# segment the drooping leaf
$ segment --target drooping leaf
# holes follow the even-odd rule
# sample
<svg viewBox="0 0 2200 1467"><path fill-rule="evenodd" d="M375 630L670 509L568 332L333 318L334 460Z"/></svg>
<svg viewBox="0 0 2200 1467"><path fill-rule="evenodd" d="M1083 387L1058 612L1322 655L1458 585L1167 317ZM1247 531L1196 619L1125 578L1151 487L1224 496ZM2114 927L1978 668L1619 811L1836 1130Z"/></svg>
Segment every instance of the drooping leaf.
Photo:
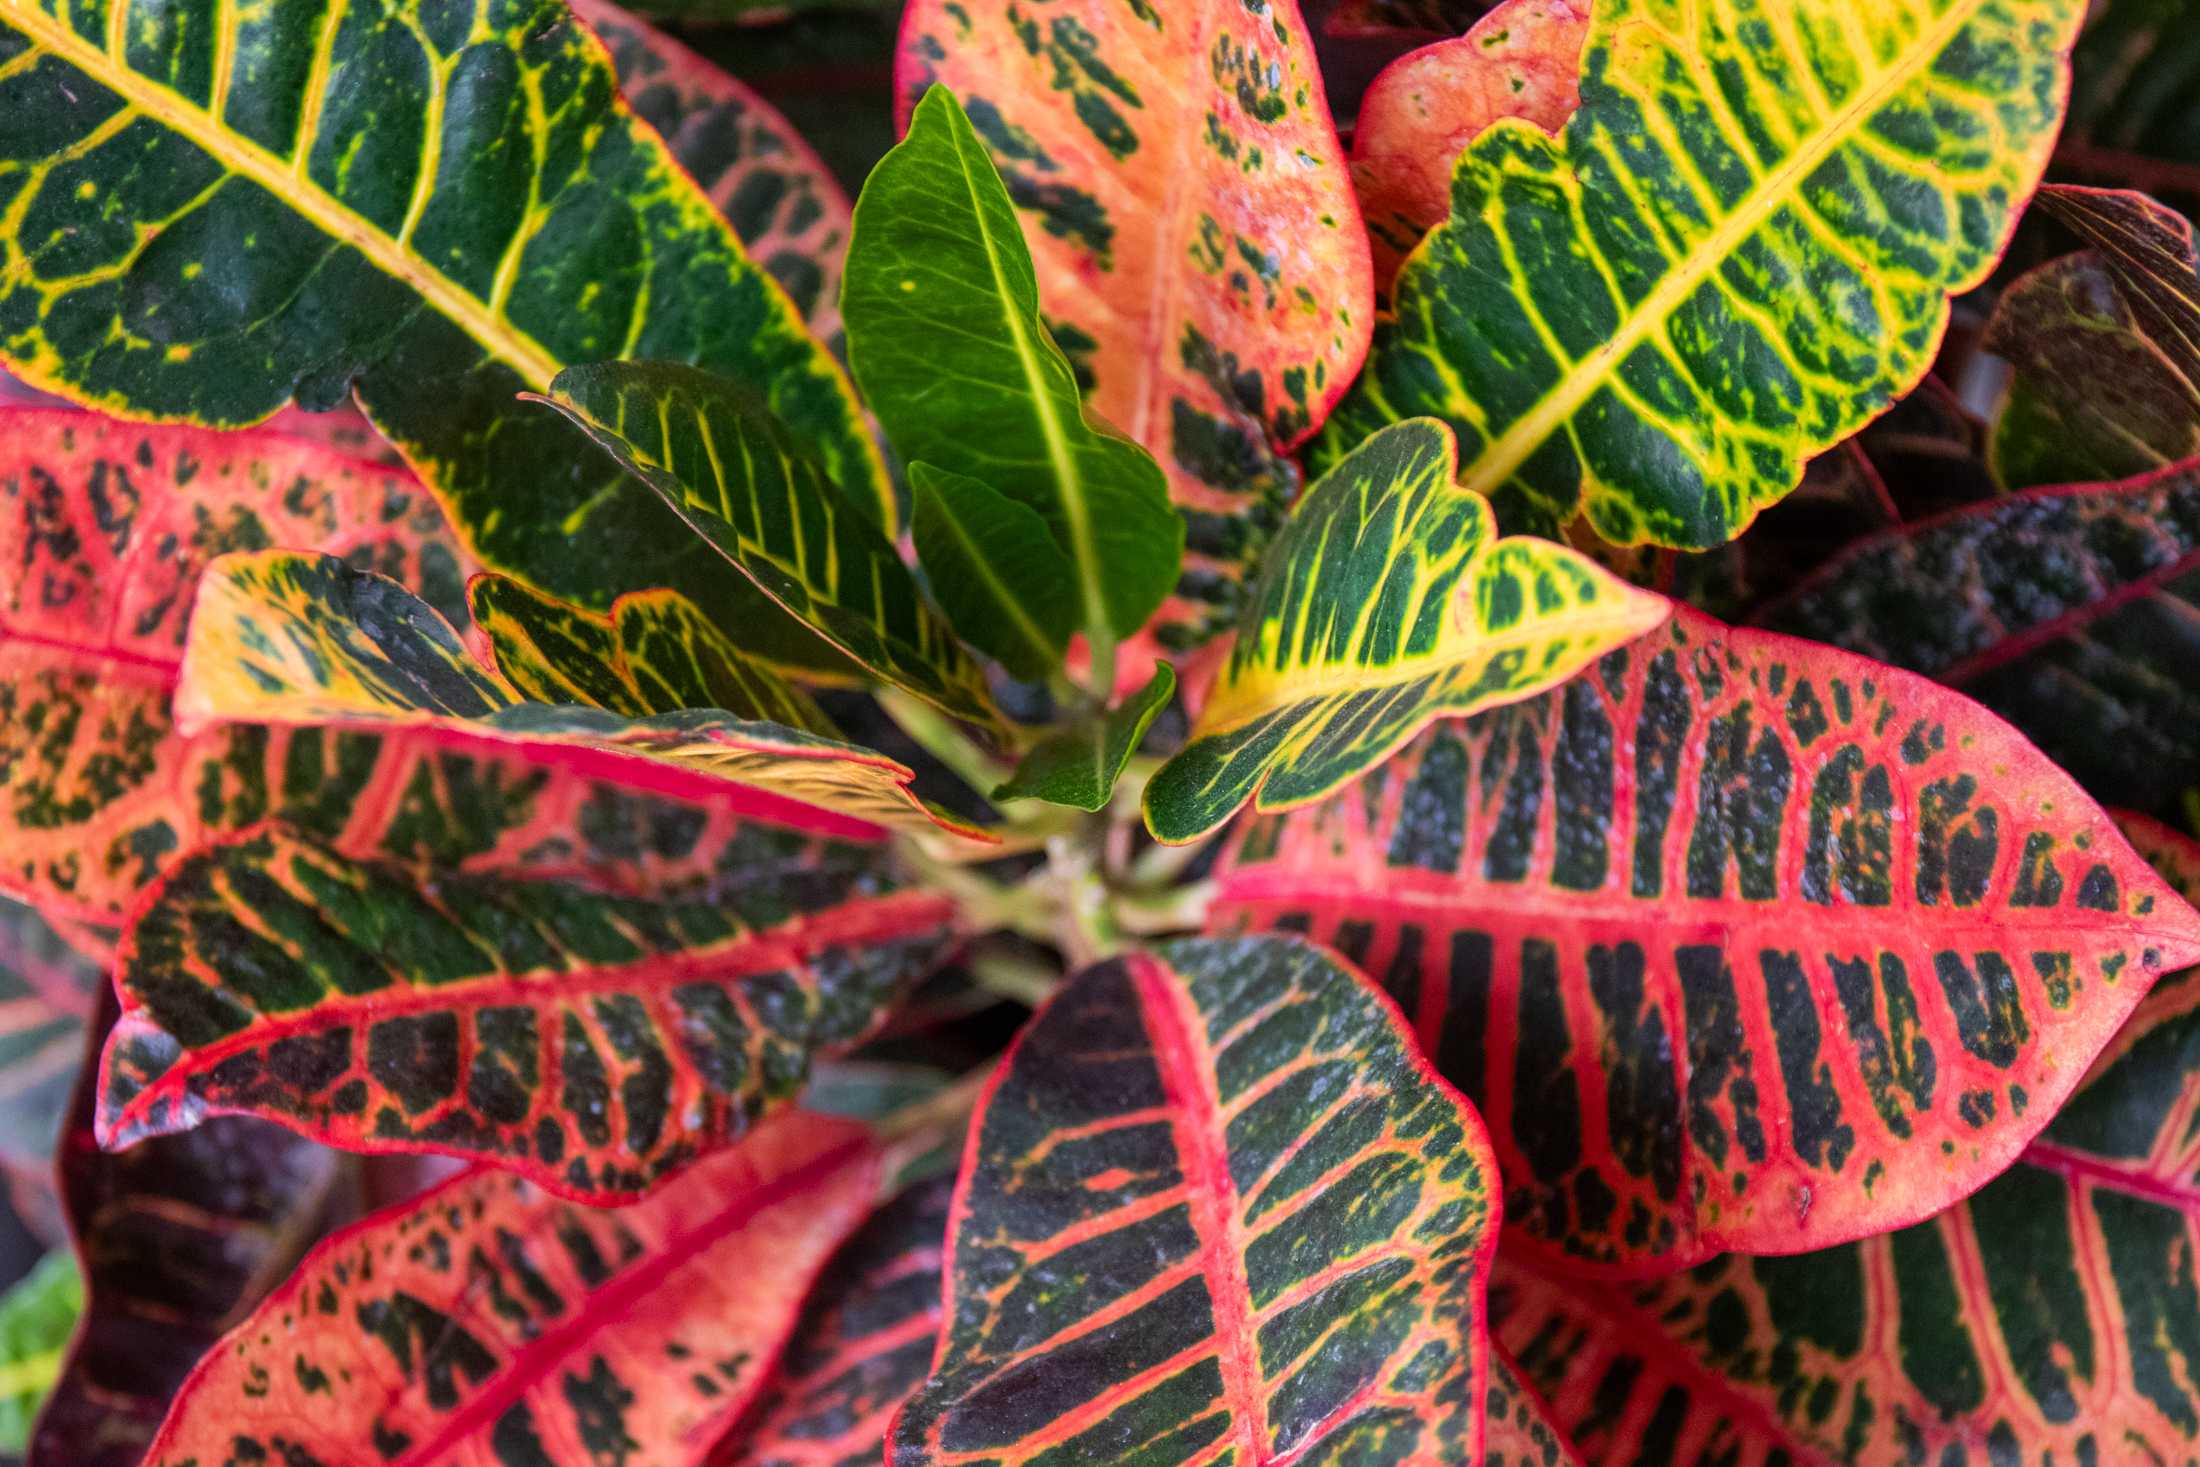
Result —
<svg viewBox="0 0 2200 1467"><path fill-rule="evenodd" d="M703 542L782 607L867 671L957 716L982 725L997 721L981 674L956 642L945 622L925 604L913 578L879 525L852 506L815 462L802 453L754 395L730 382L682 367L615 361L560 373L546 401L582 427L601 448L672 507Z"/></svg>
<svg viewBox="0 0 2200 1467"><path fill-rule="evenodd" d="M911 792L912 770L874 751L771 723L748 722L708 708L639 718L587 707L526 704L501 678L474 662L451 628L402 587L329 558L276 552L226 555L201 580L198 609L175 700L177 718L188 732L224 721L366 729L422 729L451 749L515 750L655 792L739 801L742 811L803 829L859 838L888 827L957 841L990 839L983 832L926 804ZM656 648L651 687L679 673L667 648Z"/></svg>
<svg viewBox="0 0 2200 1467"><path fill-rule="evenodd" d="M962 639L997 659L1013 675L1035 683L1061 671L1068 643L1078 626L1080 596L1077 569L1037 511L975 479L921 462L910 465L913 541L933 593Z"/></svg>
<svg viewBox="0 0 2200 1467"><path fill-rule="evenodd" d="M190 1376L145 1463L150 1467L244 1461L382 1462L387 1467L509 1467L512 1463L621 1462L671 1467L703 1463L714 1439L758 1394L816 1272L877 1201L882 1172L879 1149L858 1124L793 1112L645 1203L607 1212L549 1198L520 1179L480 1168L331 1238Z"/></svg>
<svg viewBox="0 0 2200 1467"><path fill-rule="evenodd" d="M1590 13L1586 0L1505 0L1464 32L1401 56L1378 75L1362 97L1352 136L1351 175L1371 239L1377 291L1386 295L1405 256L1449 216L1454 163L1467 146L1499 117L1518 117L1554 135L1564 127L1578 103L1579 56Z"/></svg>
<svg viewBox="0 0 2200 1467"><path fill-rule="evenodd" d="M51 1191L56 1145L85 1050L87 1023L107 976L103 968L57 933L34 909L0 898L0 1165L13 1181Z"/></svg>
<svg viewBox="0 0 2200 1467"><path fill-rule="evenodd" d="M1966 1202L1908 1230L1791 1258L1727 1258L1630 1294L1501 1264L1490 1296L1494 1331L1545 1391L1589 1462L1628 1461L1655 1443L1658 1459L1677 1464L1806 1462L2169 1463L2189 1459L2200 1417L2200 1301L2193 1266L2200 1197L2188 1117L2200 1092L2200 981L2188 970L2157 985L2024 1158ZM2154 856L2174 841L2188 881L2200 868L2200 848L2160 830L2133 834Z"/></svg>
<svg viewBox="0 0 2200 1467"><path fill-rule="evenodd" d="M749 383L881 521L891 517L891 491L845 378L769 274L750 261L708 199L618 98L609 56L556 0L517 0L489 15L403 0L282 8L283 22L210 0L123 19L128 7L12 6L0 28L7 70L0 111L26 122L6 184L19 223L0 240L0 356L29 380L106 411L232 427L255 423L289 402L330 407L349 389L437 493L483 562L595 606L622 590L669 583L710 601L717 567L657 502L633 491L574 434L513 399L546 388L563 365L616 357L690 361Z"/></svg>
<svg viewBox="0 0 2200 1467"><path fill-rule="evenodd" d="M2099 800L2180 819L2183 791L2200 788L2200 643L2192 631L2200 601L2200 464L2188 463L2121 483L2038 490L1995 499L1862 542L1837 557L1756 618L1768 629L1806 636L1918 672L1966 693L2010 720Z"/></svg>
<svg viewBox="0 0 2200 1467"><path fill-rule="evenodd" d="M892 1413L927 1376L941 1316L942 1257L948 1220L951 1178L919 1184L880 1210L835 1254L806 1299L772 1386L743 1426L716 1447L709 1467L833 1467L879 1461Z"/></svg>
<svg viewBox="0 0 2200 1467"><path fill-rule="evenodd" d="M1480 1296L1494 1231L1494 1175L1474 1112L1430 1073L1391 1010L1351 971L1307 945L1257 939L1183 941L1106 962L1072 979L1019 1037L973 1124L951 1216L948 1327L931 1377L898 1416L887 1459L896 1467L982 1458L991 1462L1479 1462L1487 1365Z"/></svg>
<svg viewBox="0 0 2200 1467"><path fill-rule="evenodd" d="M997 800L1021 796L1091 811L1106 809L1123 769L1157 715L1169 704L1176 687L1175 671L1168 663L1157 663L1149 683L1116 706L1048 735L1023 756L1011 778L992 793Z"/></svg>
<svg viewBox="0 0 2200 1467"><path fill-rule="evenodd" d="M33 1429L28 1467L141 1467L149 1444L183 1379L220 1336L257 1306L319 1234L347 1174L338 1154L258 1120L223 1117L185 1135L156 1138L119 1155L102 1151L92 1135L97 1046L115 1015L109 996L91 1031L93 1054L82 1068L59 1161L59 1180L85 1279L85 1309L66 1364Z"/></svg>
<svg viewBox="0 0 2200 1467"><path fill-rule="evenodd" d="M734 1142L801 1088L811 1056L858 1043L909 981L944 955L956 925L950 897L901 885L879 860L860 864L827 847L806 864L768 840L746 860L730 852L713 886L673 901L608 895L581 881L464 874L402 863L348 860L319 843L270 827L201 849L149 889L122 941L114 973L124 1012L105 1048L97 1135L108 1146L188 1128L212 1113L257 1114L347 1150L423 1150L489 1158L560 1194L597 1202L637 1197L700 1157Z"/></svg>
<svg viewBox="0 0 2200 1467"><path fill-rule="evenodd" d="M0 890L65 915L110 921L201 824L219 824L237 804L285 787L280 775L239 786L209 768L249 757L236 742L193 743L173 730L169 704L199 574L216 553L278 544L328 552L397 579L461 622L469 563L430 497L404 475L269 433L218 434L177 427L132 427L65 410L14 409L0 415L0 562L16 568L0 587Z"/></svg>
<svg viewBox="0 0 2200 1467"><path fill-rule="evenodd" d="M1229 656L1184 747L1149 783L1145 796L1146 821L1158 839L1179 844L1211 832L1249 798L1265 811L1286 809L1318 799L1372 768L1430 721L1525 697L1563 680L1599 654L1656 626L1670 609L1662 598L1635 591L1569 548L1526 538L1497 539L1488 502L1455 484L1456 445L1442 423L1422 418L1380 430L1314 485L1270 548Z"/></svg>
<svg viewBox="0 0 2200 1467"><path fill-rule="evenodd" d="M795 128L758 94L679 42L634 17L666 8L644 5L615 6L606 0L567 0L574 13L609 49L623 95L633 111L663 137L668 150L736 231L749 258L773 275L817 338L831 343L839 334L839 288L852 207L833 174Z"/></svg>
<svg viewBox="0 0 2200 1467"><path fill-rule="evenodd" d="M60 1374L69 1341L83 1307L83 1281L74 1255L65 1249L47 1255L0 1297L0 1452L19 1455L27 1448L33 1419Z"/></svg>
<svg viewBox="0 0 2200 1467"><path fill-rule="evenodd" d="M1583 53L1579 108L1559 139L1515 118L1497 122L1460 158L1450 215L1400 270L1393 314L1378 321L1367 369L1333 418L1317 457L1332 463L1375 426L1419 413L1445 417L1463 438L1466 486L1489 495L1508 529L1551 531L1581 515L1604 540L1704 549L1729 539L1797 483L1805 459L1858 429L1923 376L1948 316L1948 296L1983 280L2046 160L2066 95L2066 50L2086 7L2077 0L1797 0L1741 18L1671 0L1598 0Z"/></svg>
<svg viewBox="0 0 2200 1467"><path fill-rule="evenodd" d="M959 97L1020 215L1036 274L1037 306L1075 363L1092 412L1148 449L1167 473L1169 494L1186 519L1186 565L1155 626L1161 651L1183 650L1231 625L1238 586L1300 481L1286 453L1319 426L1364 359L1373 312L1370 260L1314 51L1295 0L1198 0L1172 7L1077 0L1038 14L1013 0L920 0L905 13L895 82L905 110L936 82ZM949 460L933 460L1009 488L1000 478Z"/></svg>
<svg viewBox="0 0 2200 1467"><path fill-rule="evenodd" d="M2182 215L2140 192L2050 185L2041 191L2042 206L2095 247L2148 336L2187 380L2200 381L2200 272L2196 259L2192 223Z"/></svg>
<svg viewBox="0 0 2200 1467"><path fill-rule="evenodd" d="M1296 929L1335 946L1380 981L1411 1017L1424 1049L1489 1121L1506 1187L1505 1217L1520 1252L1586 1270L1643 1276L1691 1265L1724 1250L1790 1253L1927 1217L1993 1175L2030 1140L2157 976L2200 958L2200 917L2150 871L2070 779L1987 711L1918 677L1826 648L1731 628L1681 610L1669 625L1540 698L1427 732L1407 754L1315 810L1248 826L1222 860L1212 919L1218 926Z"/></svg>
<svg viewBox="0 0 2200 1467"><path fill-rule="evenodd" d="M469 604L476 624L489 642L497 673L526 698L536 702L577 704L637 718L692 709L716 709L745 721L768 722L834 739L838 732L813 701L774 669L740 650L688 597L670 589L626 593L615 601L609 614L593 612L494 574L477 577L469 584Z"/></svg>
<svg viewBox="0 0 2200 1467"><path fill-rule="evenodd" d="M1155 459L1135 443L1086 420L1070 363L1042 321L1032 255L1024 245L1009 196L969 120L950 92L936 87L915 110L907 136L874 169L857 204L843 304L852 371L900 455L987 484L1036 512L1075 569L1079 627L1096 638L1135 633L1174 584L1184 532ZM1053 24L1077 28L1066 15Z"/></svg>

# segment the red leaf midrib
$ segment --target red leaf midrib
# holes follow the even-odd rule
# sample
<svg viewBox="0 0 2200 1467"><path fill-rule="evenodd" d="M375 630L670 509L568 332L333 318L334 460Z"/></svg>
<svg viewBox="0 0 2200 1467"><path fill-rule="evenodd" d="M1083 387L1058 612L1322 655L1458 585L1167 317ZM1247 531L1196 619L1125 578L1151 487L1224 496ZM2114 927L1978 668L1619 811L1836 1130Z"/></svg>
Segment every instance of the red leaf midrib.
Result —
<svg viewBox="0 0 2200 1467"><path fill-rule="evenodd" d="M2085 1184L2100 1186L2170 1207L2189 1215L2200 1215L2200 1186L2188 1180L2181 1182L2154 1173L2143 1159L2128 1165L2053 1141L2040 1139L2033 1141L2019 1157L2022 1162L2053 1173L2072 1185Z"/></svg>

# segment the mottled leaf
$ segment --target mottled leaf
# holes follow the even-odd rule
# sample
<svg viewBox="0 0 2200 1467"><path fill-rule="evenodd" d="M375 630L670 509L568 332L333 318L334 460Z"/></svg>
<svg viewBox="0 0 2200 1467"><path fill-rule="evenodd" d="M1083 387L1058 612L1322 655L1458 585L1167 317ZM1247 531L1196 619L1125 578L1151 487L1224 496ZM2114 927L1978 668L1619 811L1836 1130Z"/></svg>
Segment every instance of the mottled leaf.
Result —
<svg viewBox="0 0 2200 1467"><path fill-rule="evenodd" d="M1505 0L1461 34L1418 49L1387 65L1363 93L1352 136L1351 175L1371 239L1377 291L1387 293L1405 256L1449 216L1454 164L1469 144L1500 117L1518 117L1554 134L1564 127L1578 103L1579 57L1590 14L1587 0Z"/></svg>
<svg viewBox="0 0 2200 1467"><path fill-rule="evenodd" d="M1730 628L1683 610L1665 627L1541 698L1432 730L1377 776L1312 811L1247 826L1223 860L1212 920L1219 926L1303 930L1382 978L1438 1067L1488 1119L1506 1185L1505 1216L1519 1253L1599 1272L1654 1275L1727 1251L1786 1252L1828 1245L1931 1215L2005 1166L2047 1119L2158 974L2200 959L2200 917L2159 880L2070 779L1988 712L1918 677L1820 646Z"/></svg>
<svg viewBox="0 0 2200 1467"><path fill-rule="evenodd" d="M1307 945L1258 940L1189 940L1112 960L1074 977L1019 1036L974 1121L954 1202L948 1256L949 1320L932 1376L897 1417L888 1459L896 1467L953 1462L1479 1462L1488 1368L1480 1301L1495 1223L1492 1167L1474 1112L1430 1073L1391 1009L1352 971Z"/></svg>
<svg viewBox="0 0 2200 1467"><path fill-rule="evenodd" d="M1999 498L1858 543L1757 616L1761 626L1831 643L1930 676L1995 709L2102 801L2181 819L2183 792L2200 786L2200 464L2188 463L2123 483L2040 490Z"/></svg>
<svg viewBox="0 0 2200 1467"><path fill-rule="evenodd" d="M58 1378L71 1337L83 1307L83 1281L74 1255L65 1249L48 1254L0 1297L0 1452L19 1455L27 1449L33 1418Z"/></svg>
<svg viewBox="0 0 2200 1467"><path fill-rule="evenodd" d="M1380 430L1314 485L1270 548L1226 665L1217 676L1187 744L1146 786L1148 828L1162 841L1184 843L1212 831L1249 798L1264 810L1288 809L1318 799L1371 769L1430 721L1525 697L1560 682L1597 655L1658 625L1670 609L1664 599L1633 590L1569 548L1523 537L1497 539L1488 501L1457 486L1455 441L1442 423L1421 418Z"/></svg>
<svg viewBox="0 0 2200 1467"><path fill-rule="evenodd" d="M852 370L897 452L908 460L978 480L1036 512L1074 568L1079 628L1102 641L1135 633L1174 584L1184 532L1152 455L1084 416L1070 362L1042 322L1032 257L1019 232L1011 199L976 132L951 93L936 87L915 110L907 136L874 169L858 202L843 302ZM1060 16L1054 25L1078 28L1074 18Z"/></svg>
<svg viewBox="0 0 2200 1467"><path fill-rule="evenodd" d="M1490 1380L1485 1399L1484 1467L1581 1467L1564 1433L1553 1423L1549 1408L1524 1381L1510 1356L1494 1339L1490 1346Z"/></svg>
<svg viewBox="0 0 2200 1467"><path fill-rule="evenodd" d="M1021 215L1036 270L1037 304L1076 365L1092 411L1148 449L1163 467L1187 528L1185 567L1155 625L1160 651L1182 650L1230 626L1238 585L1300 482L1286 452L1318 427L1363 361L1374 309L1368 252L1316 58L1295 0L1197 0L1174 6L1071 0L1038 14L1013 0L918 0L905 14L895 86L905 109L937 81L960 98Z"/></svg>
<svg viewBox="0 0 2200 1467"><path fill-rule="evenodd" d="M876 1202L883 1176L879 1150L860 1125L793 1112L645 1203L607 1212L556 1200L511 1176L479 1168L331 1238L190 1376L145 1462L150 1467L228 1462L380 1462L392 1467L514 1467L617 1462L672 1467L703 1463L714 1439L759 1395L813 1276Z"/></svg>
<svg viewBox="0 0 2200 1467"><path fill-rule="evenodd" d="M712 203L619 99L609 56L556 0L516 0L489 13L406 0L294 3L269 13L207 0L153 8L14 5L0 24L0 111L27 124L4 167L16 226L0 234L0 355L29 380L107 411L233 427L257 422L289 402L330 407L349 389L437 493L483 562L596 606L622 590L670 583L710 602L715 563L650 496L635 493L573 433L513 400L570 364L616 357L690 361L748 382L876 515L891 508L885 473L843 374L769 274L750 261Z"/></svg>
<svg viewBox="0 0 2200 1467"><path fill-rule="evenodd" d="M982 676L937 613L929 608L890 540L791 439L754 394L724 379L669 365L619 361L561 372L546 401L586 430L605 452L673 508L696 536L770 598L871 674L962 718L984 725L996 721Z"/></svg>
<svg viewBox="0 0 2200 1467"><path fill-rule="evenodd" d="M1793 1258L1727 1258L1632 1294L1501 1266L1491 1296L1496 1331L1546 1391L1590 1462L1629 1460L1749 1467L1781 1462L2154 1463L2188 1460L2200 1427L2200 1301L2193 1270L2200 1197L2189 1117L2200 1090L2200 983L2191 971L2162 980L2131 1017L2054 1121L2017 1164L1964 1203L1915 1228ZM2149 854L2200 874L2200 847L2158 828L2132 832Z"/></svg>
<svg viewBox="0 0 2200 1467"><path fill-rule="evenodd" d="M1023 756L1011 778L993 792L996 800L1021 796L1090 811L1106 809L1117 780L1156 716L1169 704L1176 687L1175 671L1168 663L1157 663L1149 683L1115 707L1091 715L1045 737Z"/></svg>
<svg viewBox="0 0 2200 1467"><path fill-rule="evenodd" d="M2192 226L2188 218L2139 192L2049 185L2040 192L2042 205L2097 250L2150 339L2188 380L2200 381L2200 285Z"/></svg>
<svg viewBox="0 0 2200 1467"><path fill-rule="evenodd" d="M1077 568L1037 511L978 480L921 462L910 465L913 542L933 593L961 638L997 659L1014 676L1039 683L1061 671L1069 640L1078 627L1080 598Z"/></svg>
<svg viewBox="0 0 2200 1467"><path fill-rule="evenodd" d="M1706 548L1729 539L1797 483L1805 460L1861 427L1924 375L1948 317L1948 296L1984 280L2048 156L2067 87L2066 49L2086 8L2080 0L1798 0L1741 15L1673 0L1598 0L1583 53L1579 109L1558 139L1519 119L1500 120L1460 157L1449 219L1408 259L1360 380L1333 418L1318 457L1331 463L1375 426L1416 414L1442 415L1462 436L1466 486L1490 495L1508 529L1551 531L1581 516L1606 541Z"/></svg>

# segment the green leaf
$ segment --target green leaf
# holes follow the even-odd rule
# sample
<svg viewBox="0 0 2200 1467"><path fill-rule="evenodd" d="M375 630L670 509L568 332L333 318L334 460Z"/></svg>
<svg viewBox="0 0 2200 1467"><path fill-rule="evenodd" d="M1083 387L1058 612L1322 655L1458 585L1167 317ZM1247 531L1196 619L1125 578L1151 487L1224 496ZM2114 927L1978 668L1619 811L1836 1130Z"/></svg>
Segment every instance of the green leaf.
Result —
<svg viewBox="0 0 2200 1467"><path fill-rule="evenodd" d="M1174 695L1177 680L1172 665L1159 662L1145 686L1114 708L1092 716L1045 738L1023 757L1010 779L993 792L993 799L1032 798L1093 812L1106 808L1121 772L1153 721Z"/></svg>
<svg viewBox="0 0 2200 1467"><path fill-rule="evenodd" d="M1332 464L1377 425L1420 414L1441 415L1461 435L1466 486L1490 496L1507 528L1551 533L1582 515L1605 540L1703 549L1729 539L1797 483L1805 460L1860 428L1925 373L1948 318L1948 298L1987 277L2050 152L2067 88L2066 50L2087 8L2082 0L1794 0L1735 15L1674 0L1597 0L1582 60L1579 110L1556 139L1521 119L1500 120L1463 153L1453 176L1450 218L1407 259L1360 381L1332 418L1317 461Z"/></svg>
<svg viewBox="0 0 2200 1467"><path fill-rule="evenodd" d="M908 468L913 500L912 532L917 553L934 595L963 639L997 659L1013 675L1035 683L1058 673L1078 618L1077 570L1036 512L978 480L919 461Z"/></svg>
<svg viewBox="0 0 2200 1467"><path fill-rule="evenodd" d="M83 1309L83 1280L72 1252L63 1248L48 1254L0 1298L0 1452L22 1454L28 1443L32 1421L60 1373L69 1338Z"/></svg>
<svg viewBox="0 0 2200 1467"><path fill-rule="evenodd" d="M1419 418L1378 431L1309 490L1270 548L1226 665L1217 676L1188 743L1146 786L1148 828L1162 841L1181 844L1208 834L1249 798L1266 811L1312 802L1378 764L1428 722L1528 697L1563 680L1594 658L1661 623L1670 610L1663 598L1633 589L1570 548L1524 537L1496 538L1488 501L1454 483L1456 444L1443 423Z"/></svg>
<svg viewBox="0 0 2200 1467"><path fill-rule="evenodd" d="M545 401L583 428L608 454L673 508L701 540L778 604L872 674L952 715L988 727L999 723L981 672L940 616L926 604L911 573L877 524L852 506L818 465L800 450L753 392L689 367L620 361L570 369L559 375Z"/></svg>
<svg viewBox="0 0 2200 1467"><path fill-rule="evenodd" d="M512 0L490 12L413 0L360 0L345 8L198 3L157 8L10 5L0 21L0 113L26 124L10 136L7 192L15 225L0 238L0 355L34 383L111 412L231 427L257 422L288 403L330 407L349 390L434 489L482 562L593 606L638 586L675 584L720 615L739 606L712 600L716 565L649 496L635 494L573 434L513 401L571 363L630 356L696 362L750 384L878 520L891 518L891 489L845 377L768 273L749 260L725 219L619 99L606 52L555 0Z"/></svg>
<svg viewBox="0 0 2200 1467"><path fill-rule="evenodd" d="M916 107L907 136L874 169L857 204L843 299L851 368L901 456L982 481L1035 510L1074 565L1083 629L1098 642L1136 632L1174 585L1185 532L1157 463L1136 444L1085 420L1072 368L1041 320L1034 269L1011 203L990 159L952 94L935 86Z"/></svg>

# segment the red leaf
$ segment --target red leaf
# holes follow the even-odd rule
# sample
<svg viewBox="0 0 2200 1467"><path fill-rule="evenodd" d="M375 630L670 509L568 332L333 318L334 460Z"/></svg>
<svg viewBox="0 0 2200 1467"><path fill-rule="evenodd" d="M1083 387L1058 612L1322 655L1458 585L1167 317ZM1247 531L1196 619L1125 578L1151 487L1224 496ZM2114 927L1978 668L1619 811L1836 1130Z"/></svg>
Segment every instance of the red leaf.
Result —
<svg viewBox="0 0 2200 1467"><path fill-rule="evenodd" d="M1999 1171L2046 1120L2157 975L2200 958L2200 917L2141 862L2077 786L1995 717L1919 677L1835 651L1685 613L1545 697L1435 729L1359 789L1304 812L1248 824L1222 863L1215 923L1306 931L1358 962L1404 1004L1435 1063L1483 1109L1505 1174L1507 1218L1528 1253L1624 1274L1668 1272L1729 1249L1776 1253L1826 1245L1929 1215Z"/></svg>

